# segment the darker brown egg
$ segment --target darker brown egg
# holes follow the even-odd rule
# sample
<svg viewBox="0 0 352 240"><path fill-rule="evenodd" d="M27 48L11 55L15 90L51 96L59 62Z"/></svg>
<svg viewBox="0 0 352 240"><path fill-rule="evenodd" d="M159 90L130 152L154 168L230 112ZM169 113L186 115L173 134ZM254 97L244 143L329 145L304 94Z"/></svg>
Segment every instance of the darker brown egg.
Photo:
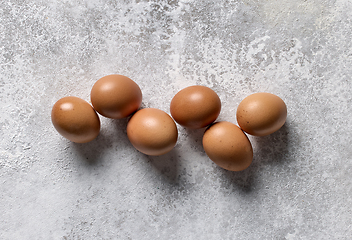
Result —
<svg viewBox="0 0 352 240"><path fill-rule="evenodd" d="M264 136L273 133L281 128L284 124L286 120L287 114L287 110L286 105L282 99L274 94L261 92L263 93L257 93L250 95L241 101L238 107L237 112L237 121L242 130L252 135L257 136Z"/></svg>
<svg viewBox="0 0 352 240"><path fill-rule="evenodd" d="M125 76L115 74L106 76L98 80L93 86L91 92L91 101L93 106L97 112L106 117L115 119L119 119L124 118L130 115L138 109L141 104L142 100L142 93L138 85L133 81L129 78Z"/></svg>
<svg viewBox="0 0 352 240"><path fill-rule="evenodd" d="M78 143L83 143L91 141L97 137L99 133L100 129L100 121L98 116L92 106L88 103L82 99L75 97L64 97L55 103L52 109L51 116L52 122L56 130L63 136L69 140Z"/></svg>
<svg viewBox="0 0 352 240"><path fill-rule="evenodd" d="M253 157L253 151L252 146L249 140L242 130L239 127L232 123L223 121L225 122L218 122L210 126L205 132L203 138L203 146L205 151L209 158L219 166L227 170L234 171L241 171L247 168L251 164Z"/></svg>
<svg viewBox="0 0 352 240"><path fill-rule="evenodd" d="M221 102L219 96L211 89L207 87L203 86L190 86L179 91L173 98L170 105L170 111L172 116L176 122L185 127L194 129L198 128L202 128L207 126L216 120L220 112L221 108Z"/></svg>

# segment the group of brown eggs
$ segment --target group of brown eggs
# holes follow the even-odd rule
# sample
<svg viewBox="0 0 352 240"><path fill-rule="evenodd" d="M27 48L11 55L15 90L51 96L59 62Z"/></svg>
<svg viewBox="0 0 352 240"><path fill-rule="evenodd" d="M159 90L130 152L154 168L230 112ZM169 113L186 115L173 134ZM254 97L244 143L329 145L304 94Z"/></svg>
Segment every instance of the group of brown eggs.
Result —
<svg viewBox="0 0 352 240"><path fill-rule="evenodd" d="M191 86L183 89L174 96L170 105L170 111L172 118L164 111L153 108L138 109L142 102L142 93L138 85L128 77L120 75L108 75L98 80L93 86L91 92L91 101L93 108L88 102L76 97L65 97L59 100L54 104L51 115L53 125L60 134L71 141L78 143L86 143L96 138L100 130L100 121L96 112L108 118L119 119L132 115L127 124L127 136L131 143L136 149L145 154L155 156L164 154L172 150L176 144L178 136L178 131L175 122L187 128L197 129L207 127L203 137L203 147L209 158L222 168L232 171L240 171L245 169L251 164L253 157L252 145L244 132L256 136L263 136L268 135L278 130L284 125L287 115L287 109L283 100L274 94L268 93L255 93L242 100L237 109L237 120L239 127L232 123L224 121L214 123L220 113L221 103L219 96L210 88L203 86Z"/></svg>

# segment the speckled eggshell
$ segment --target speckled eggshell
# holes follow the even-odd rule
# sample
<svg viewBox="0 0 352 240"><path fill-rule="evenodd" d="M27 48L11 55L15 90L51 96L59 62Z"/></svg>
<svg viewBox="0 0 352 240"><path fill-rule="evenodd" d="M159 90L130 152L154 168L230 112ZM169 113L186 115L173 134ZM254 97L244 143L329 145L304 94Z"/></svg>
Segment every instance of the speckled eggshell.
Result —
<svg viewBox="0 0 352 240"><path fill-rule="evenodd" d="M170 105L170 111L172 116L176 122L185 127L194 129L206 127L210 124L215 121L219 114L221 109L221 102L219 96L211 89L207 87L203 86L190 86L179 91L173 98Z"/></svg>
<svg viewBox="0 0 352 240"><path fill-rule="evenodd" d="M210 126L205 132L203 136L203 146L205 151L209 158L219 166L227 170L234 171L241 171L249 167L252 161L253 157L253 151L252 146L248 138L245 134L239 127L234 124L229 122L224 121L222 122L218 122Z"/></svg>
<svg viewBox="0 0 352 240"><path fill-rule="evenodd" d="M286 105L282 99L274 94L261 92L263 93L257 93L250 95L241 101L238 107L236 115L237 117L237 121L242 130L252 135L257 136L265 136L273 133L280 129L284 124L286 120L287 114L287 110Z"/></svg>
<svg viewBox="0 0 352 240"><path fill-rule="evenodd" d="M153 108L146 108L138 111L132 116L128 123L127 128L127 134L130 141L135 148L141 152L147 155L157 156L165 154L173 149L176 144L178 136L178 133L176 125L173 119L165 112L161 110Z"/></svg>
<svg viewBox="0 0 352 240"><path fill-rule="evenodd" d="M56 130L63 136L69 140L73 142L79 143L83 143L91 141L97 137L99 133L100 129L100 122L99 118L97 114L90 104L82 99L75 97L69 96L71 97L65 97L57 101L54 105L52 109L51 116L52 122Z"/></svg>
<svg viewBox="0 0 352 240"><path fill-rule="evenodd" d="M137 111L142 101L142 93L138 85L132 80L126 76L114 74L106 76L98 80L93 86L91 92L91 101L94 108L97 112L106 117L115 119L119 119L124 118L128 116Z"/></svg>

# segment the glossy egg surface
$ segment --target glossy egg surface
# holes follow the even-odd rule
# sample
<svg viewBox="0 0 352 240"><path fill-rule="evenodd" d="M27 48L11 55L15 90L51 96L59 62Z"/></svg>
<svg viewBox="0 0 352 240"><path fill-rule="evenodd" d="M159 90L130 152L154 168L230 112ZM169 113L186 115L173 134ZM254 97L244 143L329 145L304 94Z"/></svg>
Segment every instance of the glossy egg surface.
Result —
<svg viewBox="0 0 352 240"><path fill-rule="evenodd" d="M96 82L93 86L91 92L91 101L94 108L97 112L106 117L115 119L119 119L124 118L130 115L136 111L141 104L142 100L142 93L138 85L132 80L126 76L114 74L103 77Z"/></svg>
<svg viewBox="0 0 352 240"><path fill-rule="evenodd" d="M234 171L241 171L247 168L251 164L253 157L253 151L252 146L248 138L244 133L239 127L232 123L223 121L215 123L208 128L205 132L203 136L203 147L205 151L209 158L219 166L227 170Z"/></svg>
<svg viewBox="0 0 352 240"><path fill-rule="evenodd" d="M238 107L236 115L237 117L237 121L242 130L252 135L257 136L265 136L273 133L280 129L284 124L286 120L287 116L287 109L286 105L282 99L274 94L261 92L263 93L257 93L250 95L241 101Z"/></svg>
<svg viewBox="0 0 352 240"><path fill-rule="evenodd" d="M165 112L161 110L153 108L146 108L138 111L132 116L128 123L127 128L127 134L130 141L135 148L144 154L153 156L162 155L172 150L177 142L178 134L177 128L175 123L173 119Z"/></svg>
<svg viewBox="0 0 352 240"><path fill-rule="evenodd" d="M71 141L78 143L83 143L91 141L97 137L99 133L100 129L100 121L98 115L90 104L82 99L76 97L68 96L70 97L65 97L57 101L52 108L51 117L52 122L56 130L63 136Z"/></svg>
<svg viewBox="0 0 352 240"><path fill-rule="evenodd" d="M219 114L221 109L221 102L219 97L213 90L209 88L204 86L200 86L196 85L185 88L178 92L173 98L170 105L170 111L172 116L176 122L185 127L194 129L206 127L210 124L215 121Z"/></svg>

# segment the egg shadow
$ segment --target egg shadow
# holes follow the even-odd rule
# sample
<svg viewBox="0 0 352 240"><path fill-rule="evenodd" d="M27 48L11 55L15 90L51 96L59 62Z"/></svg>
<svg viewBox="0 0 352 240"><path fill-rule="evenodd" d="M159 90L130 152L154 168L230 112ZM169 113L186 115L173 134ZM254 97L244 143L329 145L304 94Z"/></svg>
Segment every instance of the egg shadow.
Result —
<svg viewBox="0 0 352 240"><path fill-rule="evenodd" d="M250 194L251 193L256 189L258 181L257 182L256 176L257 168L253 162L252 163L247 169L240 171L231 171L218 167L222 177L223 182L222 180L221 186L224 188L228 189L233 187L235 191L240 191L246 194Z"/></svg>
<svg viewBox="0 0 352 240"><path fill-rule="evenodd" d="M180 174L179 169L179 163L180 155L178 152L177 148L173 148L171 151L163 155L159 156L151 156L143 154L143 159L147 162L162 176L162 180L174 187L178 187L179 185Z"/></svg>
<svg viewBox="0 0 352 240"><path fill-rule="evenodd" d="M214 163L214 171L216 175L220 175L221 179L222 179L221 184L222 187L228 189L233 187L245 193L249 193L256 188L256 184L255 186L256 180L255 175L257 167L256 164L252 164L246 169L242 171L238 171L236 172L227 170L222 168ZM202 141L204 133L213 125L217 122L214 122L206 127L199 129L192 129L184 128L186 132L187 136L190 140L191 147L201 154L210 161L211 161L205 152L203 146Z"/></svg>
<svg viewBox="0 0 352 240"><path fill-rule="evenodd" d="M75 153L78 155L78 159L83 163L89 166L95 166L99 164L100 160L103 156L104 152L106 152L106 149L109 148L109 137L101 133L99 133L98 137L92 141L87 143L78 143L70 142L70 147L73 151Z"/></svg>
<svg viewBox="0 0 352 240"><path fill-rule="evenodd" d="M191 147L192 148L196 150L194 151L200 152L204 152L202 141L205 130L206 132L207 127L199 129L194 129L184 128L185 134L186 134L188 139L189 139L189 143Z"/></svg>
<svg viewBox="0 0 352 240"><path fill-rule="evenodd" d="M127 125L129 118L125 118L123 119L110 119L111 122L107 125L111 125L112 125L112 130L109 126L105 129L102 128L97 138L90 142L86 143L78 143L70 142L70 146L74 153L75 153L79 156L79 160L83 163L89 166L96 166L101 163L104 155L108 149L117 148L117 150L124 147L128 141L126 131Z"/></svg>
<svg viewBox="0 0 352 240"><path fill-rule="evenodd" d="M259 180L256 176L258 172L262 169L262 166L266 164L275 165L282 165L289 160L288 156L289 152L289 142L290 135L289 124L285 123L278 131L269 135L261 137L251 136L249 134L249 137L253 147L253 160L250 166L246 169L242 171L237 172L233 172L223 169L220 170L224 177L223 182L223 187L229 188L231 184L243 192L249 194L257 188L259 184Z"/></svg>
<svg viewBox="0 0 352 240"><path fill-rule="evenodd" d="M252 137L251 141L252 140L254 148L254 161L260 165L264 164L277 165L282 165L289 160L289 146L290 142L289 139L291 137L289 125L287 122L277 131L269 135L261 137Z"/></svg>
<svg viewBox="0 0 352 240"><path fill-rule="evenodd" d="M128 123L131 118L135 113L135 111L133 114L126 118L120 119L116 119L112 120L114 124L113 135L115 135L111 137L114 142L118 144L116 145L119 146L124 147L125 144L129 142L127 134L127 127Z"/></svg>

